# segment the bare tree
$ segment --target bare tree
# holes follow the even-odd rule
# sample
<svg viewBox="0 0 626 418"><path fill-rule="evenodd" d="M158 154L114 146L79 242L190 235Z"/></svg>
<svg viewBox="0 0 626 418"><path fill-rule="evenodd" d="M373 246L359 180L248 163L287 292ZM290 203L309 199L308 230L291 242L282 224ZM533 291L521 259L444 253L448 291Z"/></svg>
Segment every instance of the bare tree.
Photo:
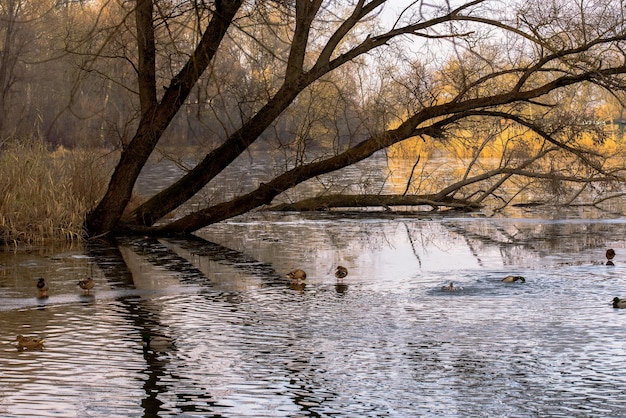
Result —
<svg viewBox="0 0 626 418"><path fill-rule="evenodd" d="M19 131L20 122L24 122L24 113L28 113L28 108L33 105L33 93L29 84L32 64L41 58L39 35L44 19L51 19L52 6L45 1L31 2L20 0L0 0L0 135L4 138L23 133Z"/></svg>
<svg viewBox="0 0 626 418"><path fill-rule="evenodd" d="M208 10L205 2L177 12L197 15L198 43L172 77L161 95L162 66L155 36L156 24L168 27L176 13L161 15L158 2L138 0L134 12L138 53L135 64L141 115L134 137L126 144L104 197L88 216L85 225L91 235L128 231L156 234L187 234L208 225L271 203L275 197L305 180L360 162L377 152L412 137L441 140L470 120L509 120L534 132L548 147L515 166L505 165L493 171L466 177L461 182L434 195L436 200L450 199L463 186L496 176L541 176L525 169L554 149L566 151L603 179L619 176L603 167L594 151L572 144L563 130L549 124L550 110L558 108L559 94L587 83L614 90L624 88L626 28L618 1L562 6L558 1L531 1L518 8L488 0L457 2L408 2L392 25L377 27L371 23L380 17L381 8L398 3L384 0L358 0L339 5L321 0L244 4L243 0L215 1ZM305 149L296 147L299 154L296 165L250 192L200 210L169 223L153 226L157 221L193 197L271 127L296 100L348 64L370 65L376 54L387 54L392 48L409 49L423 58L419 82L412 85L404 80L404 85L413 89L407 100L393 111L399 119L396 128L374 127L362 139L321 158L307 159ZM139 173L173 119L188 98L207 68L217 63L227 34L242 34L254 40L272 65L266 90L241 115L240 123L227 131L226 138L183 177L135 209L131 215L121 220ZM543 118L527 114L528 106L542 110ZM268 33L274 33L273 46L264 48ZM446 58L428 54L437 46ZM409 47L405 37L415 38L418 42ZM268 17L265 21L251 20L255 15ZM436 59L445 60L445 66L437 68Z"/></svg>

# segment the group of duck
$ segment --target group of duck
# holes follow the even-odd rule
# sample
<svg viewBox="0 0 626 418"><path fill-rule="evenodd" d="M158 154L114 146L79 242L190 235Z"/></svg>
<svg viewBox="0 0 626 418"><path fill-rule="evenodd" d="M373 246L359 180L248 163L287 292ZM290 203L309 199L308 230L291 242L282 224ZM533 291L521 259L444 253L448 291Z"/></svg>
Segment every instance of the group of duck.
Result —
<svg viewBox="0 0 626 418"><path fill-rule="evenodd" d="M31 350L43 348L44 339L36 337L18 335L15 341L17 341L19 350ZM306 281L307 275L305 271L301 269L294 269L285 275L295 284L302 284ZM48 286L44 278L39 278L37 282L38 298L48 298ZM95 286L95 281L91 278L79 280L78 285L86 294L90 294L91 289ZM504 283L525 283L526 279L522 276L514 275L509 275L500 280ZM348 274L348 269L341 265L336 268L334 275L341 282ZM612 301L613 308L626 308L626 299L622 299L615 297ZM462 290L462 288L455 286L453 282L448 283L450 284L441 287L441 291L452 292ZM613 260L616 254L613 249L606 250L607 265L614 265Z"/></svg>
<svg viewBox="0 0 626 418"><path fill-rule="evenodd" d="M287 273L287 277L291 279L293 284L301 284L305 281L307 276L305 271L301 269L296 269ZM341 265L336 268L335 275L338 281L342 281L348 274L348 269ZM522 276L510 275L502 279L502 282L507 283L512 283L517 282L524 283L526 279ZM441 290L451 292L461 290L463 288L455 286L453 282L449 282L451 283L442 287L441 286Z"/></svg>
<svg viewBox="0 0 626 418"><path fill-rule="evenodd" d="M516 282L525 283L525 278L522 276L509 275L502 279L501 281L505 283L512 283ZM614 297L611 302L613 308L626 309L626 299L621 299L618 297ZM605 255L607 259L606 265L613 266L614 264L613 259L615 258L616 252L611 248L607 249ZM463 289L459 287L455 287L453 282L450 282L450 284L446 285L441 288L442 291L455 291Z"/></svg>
<svg viewBox="0 0 626 418"><path fill-rule="evenodd" d="M291 279L295 283L301 283L305 281L307 276L306 272L301 269L296 269L289 272L286 276ZM348 270L346 267L339 265L336 269L335 274L334 272L335 277L339 280L343 280L348 274Z"/></svg>
<svg viewBox="0 0 626 418"><path fill-rule="evenodd" d="M44 339L38 337L18 335L14 341L16 341L18 350L22 351L25 350L34 350L43 348ZM44 278L38 278L36 286L39 299L43 299L48 298L48 284ZM95 282L93 278L89 278L85 279L79 280L78 285L84 292L84 294L89 295L91 290L95 286Z"/></svg>
<svg viewBox="0 0 626 418"><path fill-rule="evenodd" d="M36 286L38 293L38 299L44 299L48 297L48 287L47 283L44 278L38 278ZM85 279L79 280L78 285L84 292L84 294L89 295L91 290L95 286L95 282L93 278L89 278Z"/></svg>
<svg viewBox="0 0 626 418"><path fill-rule="evenodd" d="M517 282L521 283L525 283L526 280L523 276L509 275L505 277L501 280L501 281L505 283L513 283ZM450 292L461 290L463 289L460 287L455 286L453 282L449 283L451 284L442 286L440 290Z"/></svg>
<svg viewBox="0 0 626 418"><path fill-rule="evenodd" d="M614 297L611 302L613 308L618 308L622 309L626 308L626 300L623 300L618 297ZM613 260L616 254L614 250L610 248L611 249L607 249L606 254L605 253L607 260L606 265L613 266L614 264Z"/></svg>
<svg viewBox="0 0 626 418"><path fill-rule="evenodd" d="M287 273L287 277L291 279L294 284L301 284L305 281L307 276L305 271L301 269L296 269ZM525 277L517 275L509 275L500 280L504 283L525 283L526 281ZM335 277L340 280L343 280L348 274L347 268L343 266L337 266L335 273ZM612 299L612 306L615 308L626 308L626 299L620 299L618 296ZM615 258L616 252L611 248L606 250L605 255L607 259L606 265L614 265L613 259ZM447 292L452 292L462 290L462 288L454 285L454 281L441 287L441 290Z"/></svg>
<svg viewBox="0 0 626 418"><path fill-rule="evenodd" d="M612 300L612 304L613 308L618 308L622 309L626 308L626 300L623 300L618 297L614 297ZM614 265L613 260L616 254L614 250L613 249L609 249L606 251L606 255L607 261L606 265Z"/></svg>

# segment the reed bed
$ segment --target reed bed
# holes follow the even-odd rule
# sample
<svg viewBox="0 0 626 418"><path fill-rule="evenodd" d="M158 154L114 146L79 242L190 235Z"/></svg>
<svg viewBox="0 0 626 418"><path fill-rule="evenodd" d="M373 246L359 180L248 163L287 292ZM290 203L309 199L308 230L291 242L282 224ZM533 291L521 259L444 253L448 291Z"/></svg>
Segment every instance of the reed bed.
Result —
<svg viewBox="0 0 626 418"><path fill-rule="evenodd" d="M16 246L22 243L41 244L57 241L73 242L85 237L83 226L86 213L93 207L104 193L112 164L111 159L103 152L92 150L66 150L61 148L51 153L42 141L33 140L28 142L10 143L0 150L0 242Z"/></svg>

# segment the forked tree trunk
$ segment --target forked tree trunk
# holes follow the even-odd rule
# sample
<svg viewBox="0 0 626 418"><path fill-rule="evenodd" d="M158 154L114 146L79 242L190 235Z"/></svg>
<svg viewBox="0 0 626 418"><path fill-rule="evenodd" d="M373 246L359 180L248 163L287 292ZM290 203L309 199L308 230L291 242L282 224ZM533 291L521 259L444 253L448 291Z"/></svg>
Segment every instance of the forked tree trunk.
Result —
<svg viewBox="0 0 626 418"><path fill-rule="evenodd" d="M154 40L153 11L152 0L138 0L136 8L136 21L138 37L138 83L142 114L137 132L132 140L124 150L111 178L106 194L100 202L87 216L85 223L86 229L91 236L105 234L115 229L131 197L132 191L139 174L162 135L188 96L191 90L214 57L219 46L243 0L224 1L216 2L219 6L214 14L197 47L187 63L173 79L166 90L159 104L156 99L155 62L156 49Z"/></svg>

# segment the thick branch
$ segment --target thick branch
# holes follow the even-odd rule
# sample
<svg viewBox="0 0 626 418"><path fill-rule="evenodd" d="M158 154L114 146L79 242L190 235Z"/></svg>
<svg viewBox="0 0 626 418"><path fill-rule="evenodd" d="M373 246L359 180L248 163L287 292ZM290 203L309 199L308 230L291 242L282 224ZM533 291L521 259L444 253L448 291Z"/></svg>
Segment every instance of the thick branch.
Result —
<svg viewBox="0 0 626 418"><path fill-rule="evenodd" d="M303 72L303 65L312 22L322 4L322 0L298 0L296 8L296 19L293 39L291 43L291 47L287 63L285 78L286 82L294 82Z"/></svg>
<svg viewBox="0 0 626 418"><path fill-rule="evenodd" d="M153 4L152 0L138 0L135 13L137 32L138 58L137 73L140 104L142 117L151 116L154 109L157 103L156 90L156 52L153 21Z"/></svg>

